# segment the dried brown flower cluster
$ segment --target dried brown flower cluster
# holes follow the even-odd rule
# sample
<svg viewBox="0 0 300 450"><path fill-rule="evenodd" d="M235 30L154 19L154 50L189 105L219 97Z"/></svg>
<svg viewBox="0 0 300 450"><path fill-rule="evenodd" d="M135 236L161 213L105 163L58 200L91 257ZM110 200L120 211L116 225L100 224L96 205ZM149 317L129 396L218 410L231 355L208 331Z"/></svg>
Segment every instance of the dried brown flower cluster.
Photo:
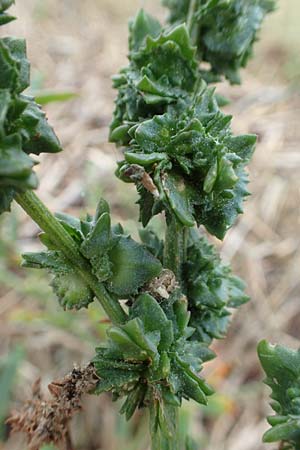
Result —
<svg viewBox="0 0 300 450"><path fill-rule="evenodd" d="M93 365L91 364L83 368L74 367L73 371L62 379L51 383L48 388L52 397L46 398L42 393L40 379L36 381L33 387L33 395L31 399L27 401L21 410L13 412L7 422L12 428L12 432L23 432L27 434L28 442L28 450L39 450L42 445L52 443L63 449L71 450L72 448L68 431L68 425L74 414L81 409L81 399L83 395L91 392L99 380L95 372Z"/></svg>

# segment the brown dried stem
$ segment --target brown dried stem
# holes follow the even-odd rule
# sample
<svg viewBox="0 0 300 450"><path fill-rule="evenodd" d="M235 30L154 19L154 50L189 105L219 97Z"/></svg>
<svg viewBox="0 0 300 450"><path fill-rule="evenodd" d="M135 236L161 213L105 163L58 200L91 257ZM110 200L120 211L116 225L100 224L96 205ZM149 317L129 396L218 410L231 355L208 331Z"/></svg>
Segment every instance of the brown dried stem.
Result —
<svg viewBox="0 0 300 450"><path fill-rule="evenodd" d="M21 410L13 412L7 422L12 428L12 432L23 432L27 434L28 442L28 450L39 450L42 445L51 443L58 446L63 449L72 450L72 445L69 430L69 423L75 413L81 409L81 399L83 395L91 392L95 387L99 379L92 364L82 368L74 367L73 371L62 379L51 383L48 387L51 397L46 399L41 392L40 379L36 381L33 387L33 394L31 399L27 401Z"/></svg>

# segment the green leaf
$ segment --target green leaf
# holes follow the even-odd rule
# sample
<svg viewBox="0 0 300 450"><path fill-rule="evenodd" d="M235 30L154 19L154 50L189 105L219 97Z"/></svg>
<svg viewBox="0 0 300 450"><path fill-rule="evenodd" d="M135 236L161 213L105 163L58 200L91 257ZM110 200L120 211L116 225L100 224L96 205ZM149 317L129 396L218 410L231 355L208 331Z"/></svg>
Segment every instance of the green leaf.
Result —
<svg viewBox="0 0 300 450"><path fill-rule="evenodd" d="M159 22L155 18L148 14L142 9L138 13L135 18L130 24L130 28L129 47L131 51L136 51L145 44L145 40L147 36L151 36L153 38L157 37L161 31L161 26Z"/></svg>
<svg viewBox="0 0 300 450"><path fill-rule="evenodd" d="M120 371L112 371L112 370L107 373L100 370L99 373L100 375L102 372L102 378L95 389L94 393L99 395L104 392L114 391L117 388L122 388L123 386L127 386L131 383L139 381L139 373L124 371L126 370ZM96 367L97 369L97 364Z"/></svg>
<svg viewBox="0 0 300 450"><path fill-rule="evenodd" d="M142 154L127 152L125 154L125 160L130 164L138 164L142 166L147 166L152 165L165 159L166 159L166 154L164 153L156 153L146 154L140 153Z"/></svg>
<svg viewBox="0 0 300 450"><path fill-rule="evenodd" d="M55 272L60 272L64 273L68 271L69 265L67 261L56 252L40 252L38 253L26 253L22 254L23 261L22 262L22 267L47 269L51 270Z"/></svg>
<svg viewBox="0 0 300 450"><path fill-rule="evenodd" d="M163 241L158 238L156 234L152 230L148 228L149 229L140 229L139 231L139 235L142 242L152 254L162 262L163 258L163 253L164 245Z"/></svg>
<svg viewBox="0 0 300 450"><path fill-rule="evenodd" d="M112 237L110 216L109 213L103 213L98 220L84 241L81 246L81 250L84 256L90 260L93 268L93 272L97 277L99 281L104 281L112 276L112 267L113 265L107 253L114 247L115 243Z"/></svg>
<svg viewBox="0 0 300 450"><path fill-rule="evenodd" d="M168 320L164 312L155 299L151 295L147 294L142 294L136 299L132 308L131 309L131 316L136 318L140 318L142 321L146 332L153 332L158 330L160 333L160 342L158 346L160 351L167 350L171 345L174 339L172 324L171 320Z"/></svg>
<svg viewBox="0 0 300 450"><path fill-rule="evenodd" d="M206 197L197 205L196 214L198 213L198 223L203 224L209 232L218 238L223 239L226 233L234 224L238 215L243 212L243 204L244 200L249 194L247 189L248 179L248 175L242 166L236 169L236 175L239 177L237 182L232 190L226 190L222 193L213 197Z"/></svg>
<svg viewBox="0 0 300 450"><path fill-rule="evenodd" d="M111 126L110 134L109 138L111 142L122 143L127 142L129 139L128 133L131 127L131 125L127 124L123 124L121 125Z"/></svg>
<svg viewBox="0 0 300 450"><path fill-rule="evenodd" d="M51 285L58 298L60 305L65 309L79 309L87 306L94 300L94 295L90 288L89 288L70 264L59 252L49 251L50 252L30 253L22 254L23 258L22 266L25 267L49 270L54 276Z"/></svg>
<svg viewBox="0 0 300 450"><path fill-rule="evenodd" d="M204 191L208 194L212 191L217 179L218 173L218 164L216 159L215 163L212 164L208 171L204 180L204 184L203 187Z"/></svg>
<svg viewBox="0 0 300 450"><path fill-rule="evenodd" d="M0 214L2 214L4 212L8 212L10 211L10 207L14 197L15 192L14 191L12 188L1 188L0 186Z"/></svg>
<svg viewBox="0 0 300 450"><path fill-rule="evenodd" d="M8 9L11 6L15 3L15 0L0 0L0 11L1 13Z"/></svg>
<svg viewBox="0 0 300 450"><path fill-rule="evenodd" d="M107 334L110 339L115 345L120 353L124 358L126 360L143 361L149 359L149 348L147 345L147 349L143 348L140 344L135 342L123 328L116 327L112 327L108 329ZM154 354L156 349L151 349L150 352L151 356Z"/></svg>
<svg viewBox="0 0 300 450"><path fill-rule="evenodd" d="M126 419L127 421L131 418L135 411L140 405L142 400L140 399L144 397L145 389L146 391L145 386L141 385L137 385L135 389L130 392L129 393L120 411L121 414L125 414Z"/></svg>
<svg viewBox="0 0 300 450"><path fill-rule="evenodd" d="M159 154L167 148L170 143L174 125L174 120L168 115L164 115L162 116L154 116L154 118L145 121L140 125L139 125L134 134L136 142L148 157Z"/></svg>
<svg viewBox="0 0 300 450"><path fill-rule="evenodd" d="M148 330L145 327L145 323L142 316L140 316L128 321L123 327L123 329L132 340L140 347L148 353L151 357L155 357L157 350L157 345L161 338L160 334L156 328L149 331L153 331L156 333L147 333Z"/></svg>
<svg viewBox="0 0 300 450"><path fill-rule="evenodd" d="M147 37L146 44L144 48L139 49L139 52L132 53L131 58L138 67L144 67L150 64L149 68L155 79L158 79L163 76L167 78L170 85L177 86L183 89L190 90L196 80L196 70L197 64L195 58L195 49L191 44L189 34L185 25L179 25L179 26L161 33L157 38Z"/></svg>
<svg viewBox="0 0 300 450"><path fill-rule="evenodd" d="M52 153L60 152L62 149L58 139L52 128L48 123L45 114L35 102L28 97L25 97L28 103L26 108L19 118L17 125L19 131L22 135L23 141L23 150L28 153L40 154L41 152Z"/></svg>
<svg viewBox="0 0 300 450"><path fill-rule="evenodd" d="M16 17L0 12L0 26L3 25L4 25L16 19L14 18Z"/></svg>
<svg viewBox="0 0 300 450"><path fill-rule="evenodd" d="M110 213L110 209L109 205L106 200L105 200L102 198L101 197L97 205L96 212L94 218L94 223L96 223L101 216L105 213Z"/></svg>
<svg viewBox="0 0 300 450"><path fill-rule="evenodd" d="M108 281L108 286L109 290L121 298L125 298L129 295L136 293L138 289L153 278L159 275L162 267L159 261L155 258L141 245L137 243L129 237L121 236L120 239L116 245L109 253L109 258L112 264L112 275Z"/></svg>
<svg viewBox="0 0 300 450"><path fill-rule="evenodd" d="M89 263L91 272L96 276L99 282L104 282L107 289L118 298L127 298L135 294L148 282L160 274L162 267L160 261L149 252L146 247L136 242L129 236L124 235L121 225L111 227L111 223L108 204L101 198L94 218L88 216L87 221L83 221L66 214L56 214L56 216L68 234L73 240ZM25 267L45 268L55 275L52 285L63 307L68 308L80 308L88 305L93 299L93 294L88 286L74 270L72 265L62 255L59 248L54 245L50 235L42 233L41 240L51 251L24 255L24 263ZM10 197L8 196L0 207L8 209ZM2 173L0 168L0 182ZM21 152L24 157L28 156Z"/></svg>
<svg viewBox="0 0 300 450"><path fill-rule="evenodd" d="M293 419L283 424L279 424L275 426L271 429L264 433L263 438L263 442L267 443L278 442L276 441L286 440L290 440L295 433L300 433L300 416L297 421L297 419Z"/></svg>
<svg viewBox="0 0 300 450"><path fill-rule="evenodd" d="M250 161L251 157L253 153L253 149L256 143L257 137L256 135L251 135L231 136L233 135L225 137L225 141L226 145L236 154L242 158L246 162Z"/></svg>
<svg viewBox="0 0 300 450"><path fill-rule="evenodd" d="M258 355L263 368L267 377L264 382L273 390L271 396L272 400L271 405L277 414L267 418L272 428L265 433L263 437L264 442L286 441L290 441L294 443L298 442L300 434L300 385L299 381L300 377L300 351L291 349L277 345L275 346L271 345L265 341L261 341L258 346Z"/></svg>
<svg viewBox="0 0 300 450"><path fill-rule="evenodd" d="M9 89L13 92L20 93L29 86L29 63L26 56L26 45L25 40L14 38L2 38L0 41L0 89Z"/></svg>
<svg viewBox="0 0 300 450"><path fill-rule="evenodd" d="M52 279L51 285L53 288L54 292L57 296L60 304L64 309L69 310L74 309L78 310L82 308L87 308L90 303L94 301L94 295L90 288L86 285L84 281L80 278L75 270L69 270L68 273L59 273Z"/></svg>
<svg viewBox="0 0 300 450"><path fill-rule="evenodd" d="M82 240L85 236L84 231L84 222L77 218L65 213L55 213L55 216L72 237L78 244L81 244Z"/></svg>
<svg viewBox="0 0 300 450"><path fill-rule="evenodd" d="M8 23L15 19L16 18L12 16L5 13L6 10L13 4L14 4L14 0L0 0L0 26Z"/></svg>
<svg viewBox="0 0 300 450"><path fill-rule="evenodd" d="M82 250L86 257L90 259L92 257L107 252L111 247L112 236L111 229L111 223L110 216L108 212L104 212L99 218L88 235L84 241L82 245Z"/></svg>
<svg viewBox="0 0 300 450"><path fill-rule="evenodd" d="M194 213L190 190L186 186L183 178L176 176L168 175L170 176L164 176L162 182L163 188L165 192L166 197L168 200L171 208L180 222L185 226L189 227L193 227L195 224Z"/></svg>
<svg viewBox="0 0 300 450"><path fill-rule="evenodd" d="M4 126L11 99L11 96L9 90L5 89L1 89L0 92L0 133L3 134L4 132Z"/></svg>
<svg viewBox="0 0 300 450"><path fill-rule="evenodd" d="M32 169L35 164L32 159L23 152L21 146L21 138L16 134L6 137L0 138L0 186L6 186L10 188L15 188L20 190L33 189L37 187L37 181L33 174Z"/></svg>
<svg viewBox="0 0 300 450"><path fill-rule="evenodd" d="M188 302L186 298L187 297L181 297L174 305L174 311L176 316L176 320L180 335L183 335L188 324L190 319L190 313L188 310Z"/></svg>
<svg viewBox="0 0 300 450"><path fill-rule="evenodd" d="M34 95L35 100L37 104L42 105L46 105L50 103L63 102L69 101L78 97L78 94L73 92L68 92L46 91L42 91L40 92L35 92Z"/></svg>

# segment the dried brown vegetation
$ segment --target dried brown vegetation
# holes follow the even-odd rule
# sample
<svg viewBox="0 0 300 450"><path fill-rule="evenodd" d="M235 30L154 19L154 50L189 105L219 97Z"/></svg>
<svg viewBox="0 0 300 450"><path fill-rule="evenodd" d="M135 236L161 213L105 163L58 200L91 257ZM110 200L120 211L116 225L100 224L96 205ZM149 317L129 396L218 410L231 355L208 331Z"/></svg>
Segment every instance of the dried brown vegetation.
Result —
<svg viewBox="0 0 300 450"><path fill-rule="evenodd" d="M42 394L40 379L35 382L32 391L32 398L28 400L20 410L12 413L11 417L7 420L7 424L11 426L13 432L22 432L27 435L28 445L28 450L39 450L43 444L53 443L62 449L72 450L72 445L69 430L69 423L72 418L82 407L82 396L92 391L96 384L98 379L92 364L82 368L75 367L70 373L60 380L51 382L48 387L51 396L49 399Z"/></svg>

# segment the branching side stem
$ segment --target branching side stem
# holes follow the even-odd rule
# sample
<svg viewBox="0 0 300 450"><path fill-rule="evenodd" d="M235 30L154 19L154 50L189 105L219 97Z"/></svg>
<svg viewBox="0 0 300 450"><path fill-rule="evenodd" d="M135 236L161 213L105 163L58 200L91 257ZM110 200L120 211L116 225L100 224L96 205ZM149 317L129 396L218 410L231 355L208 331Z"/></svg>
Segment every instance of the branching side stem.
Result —
<svg viewBox="0 0 300 450"><path fill-rule="evenodd" d="M24 193L20 193L16 195L15 199L24 210L36 223L39 227L51 237L51 240L64 255L83 279L89 286L92 290L110 319L114 323L123 323L126 319L126 314L118 302L111 297L104 286L96 278L93 274L88 261L83 257L74 241L61 224L48 209L35 193L29 190Z"/></svg>
<svg viewBox="0 0 300 450"><path fill-rule="evenodd" d="M196 8L197 4L197 0L191 0L190 2L188 14L187 19L187 27L191 36L192 36L193 26L193 18Z"/></svg>

